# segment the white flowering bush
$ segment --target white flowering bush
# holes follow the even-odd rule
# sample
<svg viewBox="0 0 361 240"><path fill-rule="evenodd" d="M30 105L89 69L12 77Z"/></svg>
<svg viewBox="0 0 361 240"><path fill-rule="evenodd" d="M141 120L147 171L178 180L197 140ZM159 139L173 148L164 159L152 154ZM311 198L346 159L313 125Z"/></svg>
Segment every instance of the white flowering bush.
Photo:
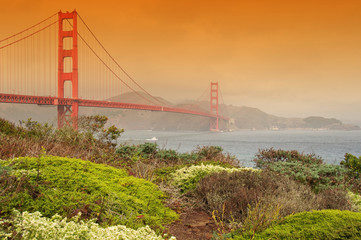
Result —
<svg viewBox="0 0 361 240"><path fill-rule="evenodd" d="M22 239L53 240L60 240L65 239L69 240L76 239L82 239L86 240L90 239L121 240L141 240L145 239L150 240L163 240L163 238L155 233L149 226L142 227L135 230L122 225L113 226L105 228L100 227L94 220L87 221L79 220L80 214L71 219L63 218L57 214L50 218L42 217L41 213L37 212L32 213L26 212L21 213L15 210L13 216L14 218L12 222L16 232L22 235ZM11 239L11 233L0 232L0 239ZM6 220L0 221L1 226ZM175 240L175 237L171 237L170 240Z"/></svg>
<svg viewBox="0 0 361 240"><path fill-rule="evenodd" d="M252 168L229 168L216 165L206 165L202 164L200 165L194 165L182 168L177 170L172 174L172 178L173 184L180 188L183 192L190 190L195 188L197 183L203 178L208 175L224 171L228 173L230 173L238 171L260 171Z"/></svg>
<svg viewBox="0 0 361 240"><path fill-rule="evenodd" d="M352 210L357 212L361 212L361 196L358 194L354 193L350 191L348 191L348 196L352 204Z"/></svg>

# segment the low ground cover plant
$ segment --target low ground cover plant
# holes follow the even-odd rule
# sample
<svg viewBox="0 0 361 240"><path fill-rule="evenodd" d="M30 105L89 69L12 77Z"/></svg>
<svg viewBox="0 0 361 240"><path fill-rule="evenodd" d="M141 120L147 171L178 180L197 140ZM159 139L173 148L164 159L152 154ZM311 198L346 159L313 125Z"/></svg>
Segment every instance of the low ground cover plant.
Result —
<svg viewBox="0 0 361 240"><path fill-rule="evenodd" d="M357 213L349 211L331 210L322 210L320 211L302 212L286 217L278 223L259 233L250 233L236 234L233 238L234 240L243 239L321 239L361 239L361 213Z"/></svg>
<svg viewBox="0 0 361 240"><path fill-rule="evenodd" d="M9 166L11 170L2 173L0 180L0 185L3 190L0 194L1 212L1 217L8 217L13 209L30 212L39 211L46 217L50 217L56 214L69 218L81 212L84 219L95 219L100 225L110 225L121 224L130 227L138 227L148 225L155 227L176 220L178 216L163 204L165 196L156 185L143 179L128 176L127 171L100 164L96 164L83 160L43 155L37 158L31 157L17 158L0 162L2 166Z"/></svg>

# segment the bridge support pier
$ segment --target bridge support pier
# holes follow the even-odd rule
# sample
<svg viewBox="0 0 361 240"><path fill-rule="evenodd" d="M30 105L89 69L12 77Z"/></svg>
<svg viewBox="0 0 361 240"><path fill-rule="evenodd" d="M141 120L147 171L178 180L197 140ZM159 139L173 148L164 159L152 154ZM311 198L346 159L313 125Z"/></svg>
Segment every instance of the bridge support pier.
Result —
<svg viewBox="0 0 361 240"><path fill-rule="evenodd" d="M78 125L78 103L76 102L71 105L58 105L58 128L61 128L65 126L71 126L75 129L77 129Z"/></svg>
<svg viewBox="0 0 361 240"><path fill-rule="evenodd" d="M219 130L219 118L217 117L218 118L214 118L210 119L210 131L213 131L218 132Z"/></svg>
<svg viewBox="0 0 361 240"><path fill-rule="evenodd" d="M218 116L215 118L211 118L210 121L210 131L219 131L219 123L218 100L218 82L212 83L214 82L211 82L210 99L210 111L213 115L214 114Z"/></svg>
<svg viewBox="0 0 361 240"><path fill-rule="evenodd" d="M74 11L70 13L68 12L64 13L60 12L58 14L59 20L58 43L58 98L64 98L64 85L66 81L71 82L72 94L71 98L75 100L71 105L58 105L58 127L60 128L66 125L71 126L75 129L79 128L78 127L78 109L79 107L76 101L78 98L78 57L77 34L77 13L78 12ZM71 71L64 72L64 60L67 58L71 58L72 62L72 67ZM65 38L72 38L72 49L64 49L64 45L63 43ZM64 30L64 21L68 21L71 26L72 26L72 30ZM71 22L68 20L73 20Z"/></svg>

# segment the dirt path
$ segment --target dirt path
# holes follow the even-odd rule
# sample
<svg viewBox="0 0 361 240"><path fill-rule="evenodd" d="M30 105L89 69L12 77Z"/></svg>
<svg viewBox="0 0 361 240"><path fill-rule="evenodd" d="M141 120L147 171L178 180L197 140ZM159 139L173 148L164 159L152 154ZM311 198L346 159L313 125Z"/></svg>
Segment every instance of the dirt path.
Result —
<svg viewBox="0 0 361 240"><path fill-rule="evenodd" d="M214 231L216 231L216 226L212 218L208 214L201 210L189 210L180 214L180 220L168 226L169 232L170 235L174 236L179 240L207 240L211 239Z"/></svg>

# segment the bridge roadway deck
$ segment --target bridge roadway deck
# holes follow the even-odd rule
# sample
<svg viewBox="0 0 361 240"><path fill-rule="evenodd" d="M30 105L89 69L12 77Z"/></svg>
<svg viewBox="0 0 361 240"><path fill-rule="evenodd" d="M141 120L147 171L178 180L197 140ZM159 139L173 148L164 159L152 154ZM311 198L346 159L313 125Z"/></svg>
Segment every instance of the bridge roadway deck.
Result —
<svg viewBox="0 0 361 240"><path fill-rule="evenodd" d="M73 102L78 102L79 106L86 107L114 108L126 109L143 110L153 111L170 112L178 113L189 114L208 117L213 118L217 118L225 120L229 120L229 118L223 116L205 112L194 111L186 109L163 106L146 105L142 104L126 103L105 101L95 100L77 99L69 98L64 98L40 96L21 95L13 94L6 94L0 93L0 103L15 103L26 104L49 105L72 105Z"/></svg>

